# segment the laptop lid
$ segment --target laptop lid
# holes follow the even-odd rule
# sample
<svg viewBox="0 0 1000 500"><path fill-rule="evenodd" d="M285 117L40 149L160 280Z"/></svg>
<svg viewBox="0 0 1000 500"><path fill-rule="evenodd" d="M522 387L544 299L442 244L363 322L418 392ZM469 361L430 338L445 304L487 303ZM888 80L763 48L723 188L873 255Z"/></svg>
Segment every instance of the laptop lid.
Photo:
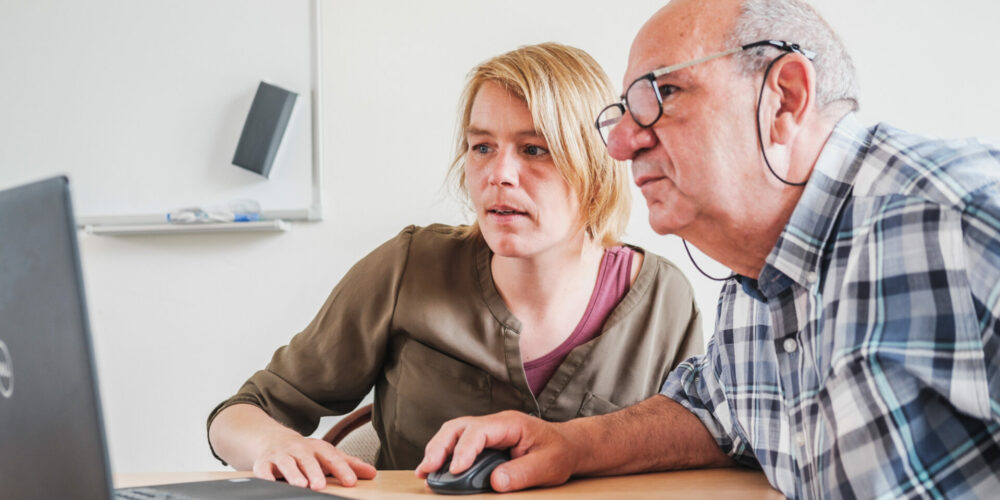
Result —
<svg viewBox="0 0 1000 500"><path fill-rule="evenodd" d="M104 436L76 234L67 178L59 177L0 191L0 499L68 498L109 499L112 495L109 460ZM278 499L345 498L287 485L248 477L117 490L118 496L129 498Z"/></svg>
<svg viewBox="0 0 1000 500"><path fill-rule="evenodd" d="M57 177L0 192L0 491L3 498L110 498L110 477L101 416L74 222L66 177Z"/></svg>

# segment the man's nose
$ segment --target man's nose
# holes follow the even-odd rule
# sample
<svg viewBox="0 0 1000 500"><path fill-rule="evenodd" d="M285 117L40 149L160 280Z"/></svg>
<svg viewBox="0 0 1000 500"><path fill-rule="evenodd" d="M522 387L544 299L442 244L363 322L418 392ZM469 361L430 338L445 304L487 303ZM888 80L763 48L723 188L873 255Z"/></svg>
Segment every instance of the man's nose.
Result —
<svg viewBox="0 0 1000 500"><path fill-rule="evenodd" d="M607 146L610 156L618 160L624 161L633 159L639 151L652 147L655 142L655 135L651 128L640 127L632 118L631 113L627 112L621 119L609 132L607 140Z"/></svg>

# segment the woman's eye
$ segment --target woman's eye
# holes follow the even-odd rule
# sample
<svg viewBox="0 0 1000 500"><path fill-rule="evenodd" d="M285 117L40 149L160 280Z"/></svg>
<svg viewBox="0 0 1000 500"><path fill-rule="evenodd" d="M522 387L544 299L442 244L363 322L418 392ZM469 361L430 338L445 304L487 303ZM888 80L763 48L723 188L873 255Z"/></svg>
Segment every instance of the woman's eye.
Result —
<svg viewBox="0 0 1000 500"><path fill-rule="evenodd" d="M546 149L540 146L534 145L529 145L524 148L525 153L530 156L539 156L549 153Z"/></svg>
<svg viewBox="0 0 1000 500"><path fill-rule="evenodd" d="M473 152L480 154L488 154L490 151L490 147L484 144L479 144L472 146L472 148Z"/></svg>

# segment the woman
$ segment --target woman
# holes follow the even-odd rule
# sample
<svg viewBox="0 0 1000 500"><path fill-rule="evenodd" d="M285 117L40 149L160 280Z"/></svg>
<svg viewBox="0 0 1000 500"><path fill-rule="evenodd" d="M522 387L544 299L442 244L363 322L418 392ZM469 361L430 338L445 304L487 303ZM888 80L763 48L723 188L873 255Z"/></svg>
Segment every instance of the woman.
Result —
<svg viewBox="0 0 1000 500"><path fill-rule="evenodd" d="M524 47L485 62L472 71L462 98L461 130L452 171L475 211L476 223L469 227L409 227L364 258L345 275L312 323L276 353L267 368L253 375L236 395L219 405L209 418L209 440L219 458L264 478L283 477L290 483L322 489L329 473L346 485L374 476L376 469L320 440L303 438L314 430L321 416L347 413L375 386L373 423L381 441L377 467L412 470L422 459L425 444L443 422L452 418L515 409L557 421L613 411L656 394L670 369L702 348L700 324L690 285L676 268L660 257L617 243L628 218L630 203L627 167L609 158L591 120L614 97L606 76L591 56L575 48L549 43Z"/></svg>

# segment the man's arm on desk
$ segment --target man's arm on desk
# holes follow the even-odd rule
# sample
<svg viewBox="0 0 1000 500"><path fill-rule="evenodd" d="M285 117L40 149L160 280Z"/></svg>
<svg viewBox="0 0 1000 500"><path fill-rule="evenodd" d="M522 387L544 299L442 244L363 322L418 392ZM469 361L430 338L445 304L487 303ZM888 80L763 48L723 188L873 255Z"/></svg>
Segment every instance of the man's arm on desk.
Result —
<svg viewBox="0 0 1000 500"><path fill-rule="evenodd" d="M530 487L562 484L572 476L594 476L689 468L730 466L736 464L720 448L700 420L681 405L666 397L657 395L626 409L607 415L577 419L561 423L547 422L513 410L483 417L464 417L446 422L426 446L424 459L415 472L421 478L441 467L449 455L453 455L450 470L454 473L464 471L484 448L510 449L514 459L496 468L491 477L492 487L498 491L512 491Z"/></svg>

